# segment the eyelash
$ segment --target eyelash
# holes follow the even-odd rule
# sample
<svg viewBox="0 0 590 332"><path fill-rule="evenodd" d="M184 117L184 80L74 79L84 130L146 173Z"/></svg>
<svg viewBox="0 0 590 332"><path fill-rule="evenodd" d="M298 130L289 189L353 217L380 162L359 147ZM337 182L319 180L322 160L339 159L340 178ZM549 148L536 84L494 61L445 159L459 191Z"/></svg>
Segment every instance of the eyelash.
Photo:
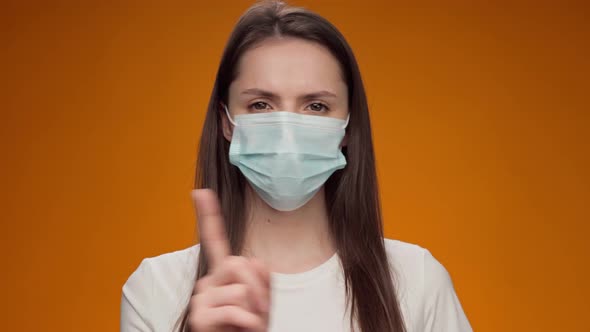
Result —
<svg viewBox="0 0 590 332"><path fill-rule="evenodd" d="M254 109L254 105L259 104L264 104L268 106L271 106L267 103L262 101L256 101L247 106L249 110L261 111L264 109ZM319 102L313 102L315 103L311 103L307 106L314 105L320 105L322 108L322 110L318 111L311 111L314 112L325 112L329 110L329 108L326 104Z"/></svg>

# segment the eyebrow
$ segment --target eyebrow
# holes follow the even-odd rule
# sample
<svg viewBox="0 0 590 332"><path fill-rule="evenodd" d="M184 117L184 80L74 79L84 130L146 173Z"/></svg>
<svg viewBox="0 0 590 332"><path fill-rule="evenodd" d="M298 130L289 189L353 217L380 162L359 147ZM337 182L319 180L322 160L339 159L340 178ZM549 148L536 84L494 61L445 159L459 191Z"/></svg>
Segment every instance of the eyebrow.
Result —
<svg viewBox="0 0 590 332"><path fill-rule="evenodd" d="M279 99L278 95L272 92L256 88L252 88L244 90L240 94L253 95L264 97L271 99ZM329 97L336 98L337 96L336 94L326 90L322 90L316 92L305 94L299 97L299 99L313 99L321 97Z"/></svg>

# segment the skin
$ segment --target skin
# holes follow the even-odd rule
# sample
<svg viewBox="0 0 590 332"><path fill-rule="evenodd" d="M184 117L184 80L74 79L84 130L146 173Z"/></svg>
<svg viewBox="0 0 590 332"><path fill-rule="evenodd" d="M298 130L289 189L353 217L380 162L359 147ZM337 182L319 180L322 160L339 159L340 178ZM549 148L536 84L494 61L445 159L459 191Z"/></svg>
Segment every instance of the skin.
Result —
<svg viewBox="0 0 590 332"><path fill-rule="evenodd" d="M328 226L328 217L323 188L304 206L294 211L285 212L275 210L258 197L252 189L247 190L248 221L242 256L231 256L217 198L212 191L205 189L194 190L192 194L200 224L202 242L206 248L211 267L209 274L196 283L196 294L191 299L190 327L199 332L245 330L254 331L267 331L271 292L270 281L272 273L297 273L309 270L323 263L336 253ZM338 62L325 47L313 42L289 37L267 39L244 53L238 64L238 75L229 88L228 108L232 117L243 114L282 111L343 119L348 116L348 93ZM223 120L223 132L226 139L231 142L233 126L224 115Z"/></svg>

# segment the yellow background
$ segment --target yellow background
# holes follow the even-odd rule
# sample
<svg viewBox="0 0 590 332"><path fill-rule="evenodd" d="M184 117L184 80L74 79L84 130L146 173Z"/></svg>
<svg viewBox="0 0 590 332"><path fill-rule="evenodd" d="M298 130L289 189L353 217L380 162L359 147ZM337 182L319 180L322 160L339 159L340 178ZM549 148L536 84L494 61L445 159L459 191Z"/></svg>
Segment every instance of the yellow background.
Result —
<svg viewBox="0 0 590 332"><path fill-rule="evenodd" d="M403 4L394 1L296 1L324 15L342 30L358 56L369 98L387 235L427 247L449 270L467 315L476 331L589 331L589 248L590 155L589 64L589 10L585 2L462 2ZM143 258L187 247L193 242L194 219L189 194L192 185L197 143L220 54L236 19L252 3L248 1L126 2L114 1L14 1L1 4L2 89L0 110L2 254L1 331L116 331L118 327L121 286Z"/></svg>

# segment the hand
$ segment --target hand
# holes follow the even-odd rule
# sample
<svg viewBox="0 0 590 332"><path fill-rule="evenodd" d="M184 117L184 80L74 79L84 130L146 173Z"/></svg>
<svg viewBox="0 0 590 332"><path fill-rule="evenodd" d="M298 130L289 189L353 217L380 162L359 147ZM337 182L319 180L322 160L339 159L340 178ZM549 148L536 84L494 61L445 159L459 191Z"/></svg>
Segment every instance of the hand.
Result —
<svg viewBox="0 0 590 332"><path fill-rule="evenodd" d="M191 331L202 332L214 332L242 330L262 332L268 329L268 314L270 307L270 274L267 268L260 262L240 256L230 256L230 249L216 194L211 190L207 189L193 190L192 195L200 224L201 242L206 251L209 266L207 275L198 280L195 285L195 292L190 301L191 310L188 320Z"/></svg>

